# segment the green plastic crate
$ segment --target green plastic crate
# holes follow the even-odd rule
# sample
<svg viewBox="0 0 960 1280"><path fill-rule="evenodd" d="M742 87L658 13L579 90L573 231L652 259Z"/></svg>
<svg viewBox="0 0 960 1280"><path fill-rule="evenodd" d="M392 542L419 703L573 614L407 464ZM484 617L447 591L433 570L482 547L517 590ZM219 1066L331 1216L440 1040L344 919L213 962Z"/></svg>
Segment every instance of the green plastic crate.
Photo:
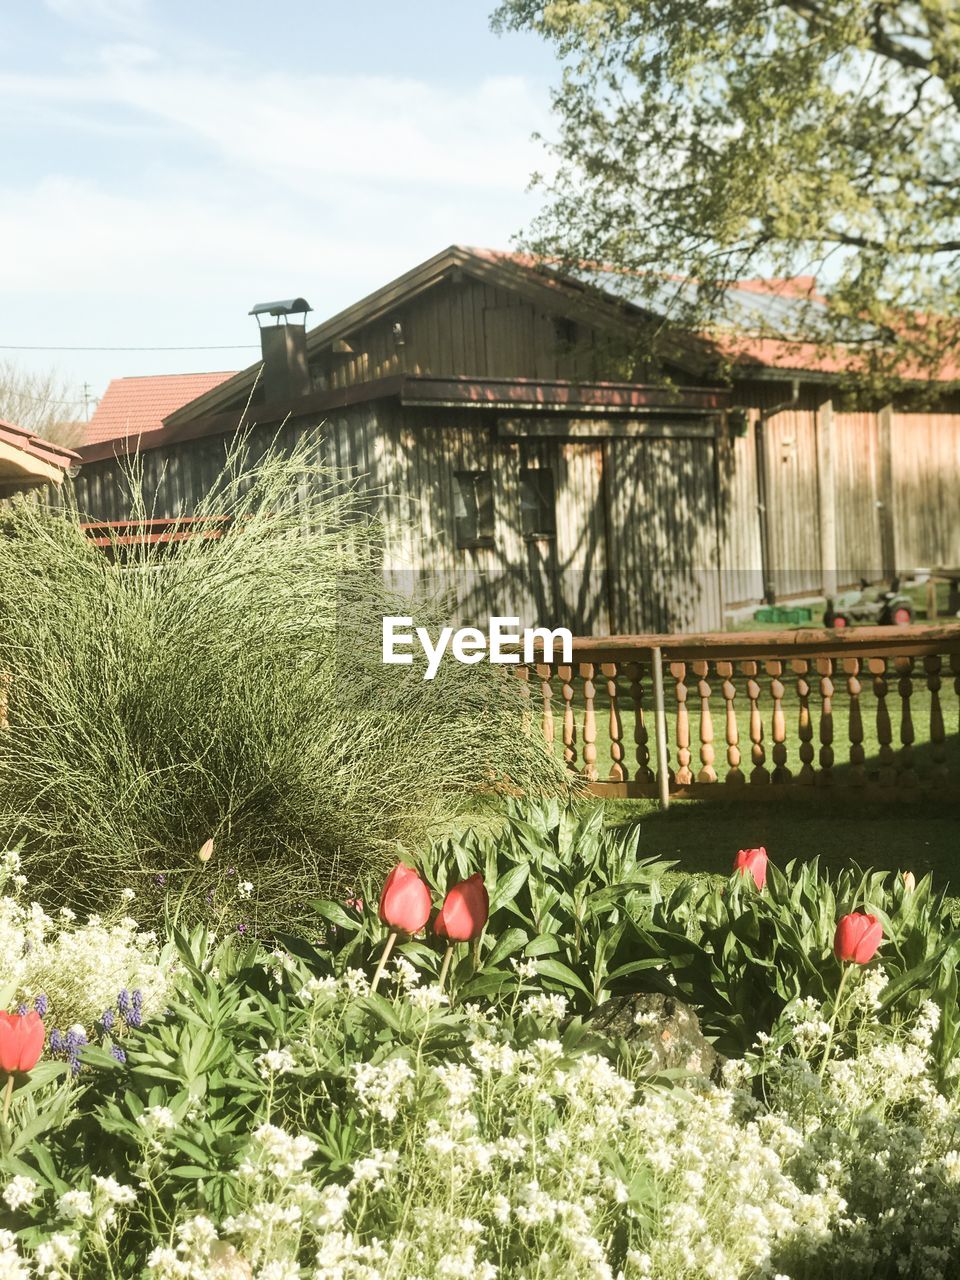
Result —
<svg viewBox="0 0 960 1280"><path fill-rule="evenodd" d="M790 608L773 606L762 608L756 611L754 615L754 620L762 623L796 625L813 621L813 610L808 607L796 607Z"/></svg>

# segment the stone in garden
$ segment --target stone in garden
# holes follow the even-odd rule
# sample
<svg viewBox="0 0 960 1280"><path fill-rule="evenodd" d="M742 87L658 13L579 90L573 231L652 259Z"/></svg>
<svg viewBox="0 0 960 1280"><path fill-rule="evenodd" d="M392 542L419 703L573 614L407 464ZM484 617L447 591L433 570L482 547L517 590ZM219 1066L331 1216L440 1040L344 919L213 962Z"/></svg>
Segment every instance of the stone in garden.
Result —
<svg viewBox="0 0 960 1280"><path fill-rule="evenodd" d="M612 997L594 1010L588 1020L593 1029L613 1038L623 1039L634 1051L645 1048L649 1057L649 1069L651 1073L678 1068L707 1077L715 1076L722 1064L720 1057L701 1031L697 1015L691 1007L675 997L662 994L631 993Z"/></svg>

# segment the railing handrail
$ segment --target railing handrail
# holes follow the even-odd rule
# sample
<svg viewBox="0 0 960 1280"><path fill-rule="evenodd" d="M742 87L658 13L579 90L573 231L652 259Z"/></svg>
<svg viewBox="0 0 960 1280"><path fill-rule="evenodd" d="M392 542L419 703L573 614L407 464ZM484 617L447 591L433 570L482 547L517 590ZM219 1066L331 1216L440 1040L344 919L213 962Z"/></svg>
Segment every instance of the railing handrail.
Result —
<svg viewBox="0 0 960 1280"><path fill-rule="evenodd" d="M665 659L688 660L733 657L765 659L818 656L843 656L886 655L921 656L936 653L960 651L960 623L942 625L865 626L837 631L829 628L688 634L649 634L597 637L574 637L572 645L573 663L598 663L643 657L659 647ZM553 665L558 665L555 649Z"/></svg>

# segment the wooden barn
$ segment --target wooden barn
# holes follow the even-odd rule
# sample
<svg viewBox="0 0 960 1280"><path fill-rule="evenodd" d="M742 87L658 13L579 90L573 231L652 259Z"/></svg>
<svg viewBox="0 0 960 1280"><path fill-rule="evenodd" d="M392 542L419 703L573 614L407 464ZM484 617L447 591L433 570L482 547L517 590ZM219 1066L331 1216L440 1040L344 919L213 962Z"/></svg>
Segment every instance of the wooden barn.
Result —
<svg viewBox="0 0 960 1280"><path fill-rule="evenodd" d="M593 635L717 629L727 610L764 599L817 594L865 576L871 580L935 564L960 563L960 398L944 399L936 413L899 403L847 409L840 403L838 374L815 353L749 337L772 318L782 323L796 301L797 282L748 282L732 292L742 338L732 370L717 344L695 336L675 340L667 354L668 384L653 379L643 352L652 316L620 296L612 273L590 288L516 255L453 246L308 332L302 298L263 308L262 359L168 414L157 428L87 444L76 484L79 506L93 522L129 519L123 456L138 449L157 518L187 517L223 462L225 444L244 428L264 445L314 433L322 457L346 479L362 478L385 518L385 567L396 575L426 576L456 592L462 621L500 612Z"/></svg>

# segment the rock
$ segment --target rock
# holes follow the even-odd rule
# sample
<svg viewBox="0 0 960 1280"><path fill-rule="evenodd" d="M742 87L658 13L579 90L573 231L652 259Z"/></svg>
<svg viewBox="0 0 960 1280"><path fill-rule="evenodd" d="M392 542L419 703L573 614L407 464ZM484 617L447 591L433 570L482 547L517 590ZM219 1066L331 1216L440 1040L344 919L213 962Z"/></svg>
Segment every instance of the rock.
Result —
<svg viewBox="0 0 960 1280"><path fill-rule="evenodd" d="M595 1009L585 1021L592 1029L614 1038L622 1039L635 1051L644 1049L648 1052L650 1073L679 1068L702 1076L715 1078L723 1061L702 1033L697 1015L691 1007L675 997L661 994L631 993L612 997Z"/></svg>

